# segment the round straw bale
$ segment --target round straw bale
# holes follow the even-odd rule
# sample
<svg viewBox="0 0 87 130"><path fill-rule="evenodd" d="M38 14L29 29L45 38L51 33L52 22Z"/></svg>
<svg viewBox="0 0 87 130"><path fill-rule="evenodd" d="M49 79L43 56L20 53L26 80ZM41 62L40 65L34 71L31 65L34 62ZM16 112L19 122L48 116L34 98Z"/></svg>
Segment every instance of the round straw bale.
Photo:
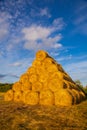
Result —
<svg viewBox="0 0 87 130"><path fill-rule="evenodd" d="M47 67L50 65L54 64L55 62L52 58L48 57L46 57L43 62L44 66Z"/></svg>
<svg viewBox="0 0 87 130"><path fill-rule="evenodd" d="M38 67L42 65L42 62L40 61L35 59L32 63L33 68L34 67Z"/></svg>
<svg viewBox="0 0 87 130"><path fill-rule="evenodd" d="M48 75L45 71L43 74L42 72L39 76L39 81L43 83L47 82L48 78Z"/></svg>
<svg viewBox="0 0 87 130"><path fill-rule="evenodd" d="M21 102L22 100L22 92L20 91L16 92L14 92L14 101L17 102Z"/></svg>
<svg viewBox="0 0 87 130"><path fill-rule="evenodd" d="M17 82L13 84L12 89L14 91L20 91L22 86L23 85L19 82Z"/></svg>
<svg viewBox="0 0 87 130"><path fill-rule="evenodd" d="M68 91L72 94L73 98L74 99L73 104L77 104L78 102L78 98L76 92L72 91L72 89L68 89Z"/></svg>
<svg viewBox="0 0 87 130"><path fill-rule="evenodd" d="M38 80L38 76L36 74L32 74L31 76L30 74L30 80L29 78L30 83L33 83L37 81Z"/></svg>
<svg viewBox="0 0 87 130"><path fill-rule="evenodd" d="M48 55L48 53L42 50L39 50L36 54L36 59L40 61L43 61Z"/></svg>
<svg viewBox="0 0 87 130"><path fill-rule="evenodd" d="M30 75L36 73L35 67L31 66L33 67L29 67L27 71L29 74Z"/></svg>
<svg viewBox="0 0 87 130"><path fill-rule="evenodd" d="M47 91L41 91L40 94L40 104L43 105L53 105L54 103L54 94L49 90L45 90Z"/></svg>
<svg viewBox="0 0 87 130"><path fill-rule="evenodd" d="M4 95L4 100L7 101L12 101L13 99L13 91L12 90L8 90Z"/></svg>
<svg viewBox="0 0 87 130"><path fill-rule="evenodd" d="M63 74L59 71L55 71L57 72L53 71L55 72L50 73L50 77L48 78L53 79L58 79L62 80L63 78Z"/></svg>
<svg viewBox="0 0 87 130"><path fill-rule="evenodd" d="M55 105L69 106L71 106L73 103L73 97L70 92L66 89L59 89L59 91L57 91L54 93L55 99Z"/></svg>
<svg viewBox="0 0 87 130"><path fill-rule="evenodd" d="M23 91L21 100L23 100L21 101L25 103L26 101L26 97L29 92L31 92L31 90L26 90L28 91Z"/></svg>
<svg viewBox="0 0 87 130"><path fill-rule="evenodd" d="M43 65L42 66L38 66L36 69L36 73L39 75L45 73L46 71Z"/></svg>
<svg viewBox="0 0 87 130"><path fill-rule="evenodd" d="M37 81L38 82L34 82L32 85L32 91L39 92L43 89L41 88L43 87L41 82Z"/></svg>
<svg viewBox="0 0 87 130"><path fill-rule="evenodd" d="M65 72L61 65L59 64L57 64L57 67L59 71L65 73Z"/></svg>
<svg viewBox="0 0 87 130"><path fill-rule="evenodd" d="M39 102L39 94L36 92L31 91L27 93L25 99L25 104L34 105L38 104Z"/></svg>
<svg viewBox="0 0 87 130"><path fill-rule="evenodd" d="M80 103L81 101L81 96L78 90L74 89L72 89L72 92L76 95L77 103Z"/></svg>
<svg viewBox="0 0 87 130"><path fill-rule="evenodd" d="M82 91L78 92L80 93L81 101L82 101L86 99L86 96L84 92Z"/></svg>
<svg viewBox="0 0 87 130"><path fill-rule="evenodd" d="M48 82L48 88L53 92L55 92L62 88L63 88L63 81L61 80L56 79L52 79L52 80Z"/></svg>
<svg viewBox="0 0 87 130"><path fill-rule="evenodd" d="M32 86L30 82L24 82L21 87L21 91L25 91L33 89L32 88Z"/></svg>
<svg viewBox="0 0 87 130"><path fill-rule="evenodd" d="M26 81L29 81L29 74L27 73L23 73L25 74L22 74L20 78L20 82L22 83Z"/></svg>
<svg viewBox="0 0 87 130"><path fill-rule="evenodd" d="M58 69L56 65L54 64L47 66L46 69L47 72L50 73L58 71Z"/></svg>
<svg viewBox="0 0 87 130"><path fill-rule="evenodd" d="M63 79L72 83L74 83L74 82L69 75L68 75L64 73L63 74Z"/></svg>

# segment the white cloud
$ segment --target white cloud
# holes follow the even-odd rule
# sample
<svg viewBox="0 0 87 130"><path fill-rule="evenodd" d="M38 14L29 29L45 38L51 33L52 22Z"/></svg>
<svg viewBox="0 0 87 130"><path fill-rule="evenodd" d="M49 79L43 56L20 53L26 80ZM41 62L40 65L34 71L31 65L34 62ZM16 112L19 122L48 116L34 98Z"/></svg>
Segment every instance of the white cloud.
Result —
<svg viewBox="0 0 87 130"><path fill-rule="evenodd" d="M49 49L53 49L51 48L56 49L57 49L63 46L62 45L60 42L60 41L62 38L62 37L61 33L58 33L58 30L59 32L62 28L63 30L64 23L62 18L58 18L60 19L55 19L53 22L52 26L46 27L39 25L34 25L36 24L29 26L31 27L25 28L22 29L22 32L24 35L25 44L24 42L24 48L29 50L33 49L32 50L44 49L48 50ZM57 32L55 35L56 30ZM56 27L57 24L57 29ZM53 35L54 33L54 37Z"/></svg>
<svg viewBox="0 0 87 130"><path fill-rule="evenodd" d="M18 67L22 65L22 63L18 62L16 62L14 63L8 65L15 67Z"/></svg>

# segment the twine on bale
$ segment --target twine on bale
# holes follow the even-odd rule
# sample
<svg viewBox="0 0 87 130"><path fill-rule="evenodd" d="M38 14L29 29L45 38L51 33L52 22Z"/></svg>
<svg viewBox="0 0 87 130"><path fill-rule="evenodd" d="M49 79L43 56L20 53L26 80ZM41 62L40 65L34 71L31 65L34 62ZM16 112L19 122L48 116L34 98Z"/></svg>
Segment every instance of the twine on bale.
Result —
<svg viewBox="0 0 87 130"><path fill-rule="evenodd" d="M44 90L46 91L41 91L40 94L40 104L43 105L53 105L54 103L54 94L49 90Z"/></svg>
<svg viewBox="0 0 87 130"><path fill-rule="evenodd" d="M13 84L12 89L14 91L21 91L22 84L19 82L17 82Z"/></svg>
<svg viewBox="0 0 87 130"><path fill-rule="evenodd" d="M4 100L7 101L12 101L13 99L13 90L8 90L4 95Z"/></svg>
<svg viewBox="0 0 87 130"><path fill-rule="evenodd" d="M36 59L40 61L43 61L48 55L48 53L42 50L39 50L36 54Z"/></svg>
<svg viewBox="0 0 87 130"><path fill-rule="evenodd" d="M56 105L59 106L57 105L65 106L69 106L73 105L73 101L74 101L72 94L66 89L59 89L59 91L57 91L54 93L55 99L55 105Z"/></svg>
<svg viewBox="0 0 87 130"><path fill-rule="evenodd" d="M36 92L31 91L27 93L25 98L25 102L23 103L27 104L32 105L37 105L39 102L39 94Z"/></svg>

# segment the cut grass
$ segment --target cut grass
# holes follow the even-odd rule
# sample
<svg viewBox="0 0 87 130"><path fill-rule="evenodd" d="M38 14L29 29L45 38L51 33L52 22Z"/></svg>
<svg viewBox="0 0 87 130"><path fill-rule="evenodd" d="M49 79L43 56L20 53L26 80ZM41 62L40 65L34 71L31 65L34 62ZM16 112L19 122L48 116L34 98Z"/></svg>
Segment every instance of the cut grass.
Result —
<svg viewBox="0 0 87 130"><path fill-rule="evenodd" d="M20 103L6 102L2 100L0 100L0 130L87 130L87 100L77 105L76 105L69 107L64 107L58 106L60 107L53 106L47 107L49 106L43 106L37 105L33 106L27 105ZM1 99L3 99L2 97Z"/></svg>

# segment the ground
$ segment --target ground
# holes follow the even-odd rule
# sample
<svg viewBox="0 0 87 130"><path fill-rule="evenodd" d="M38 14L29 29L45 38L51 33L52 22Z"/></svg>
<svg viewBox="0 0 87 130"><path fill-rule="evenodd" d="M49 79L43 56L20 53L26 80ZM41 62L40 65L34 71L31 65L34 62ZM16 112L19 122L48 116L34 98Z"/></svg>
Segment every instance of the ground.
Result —
<svg viewBox="0 0 87 130"><path fill-rule="evenodd" d="M38 105L32 106L23 104L23 103L5 102L3 99L3 94L0 94L0 130L87 130L87 100L77 105L71 106L72 107L52 106L42 106Z"/></svg>

